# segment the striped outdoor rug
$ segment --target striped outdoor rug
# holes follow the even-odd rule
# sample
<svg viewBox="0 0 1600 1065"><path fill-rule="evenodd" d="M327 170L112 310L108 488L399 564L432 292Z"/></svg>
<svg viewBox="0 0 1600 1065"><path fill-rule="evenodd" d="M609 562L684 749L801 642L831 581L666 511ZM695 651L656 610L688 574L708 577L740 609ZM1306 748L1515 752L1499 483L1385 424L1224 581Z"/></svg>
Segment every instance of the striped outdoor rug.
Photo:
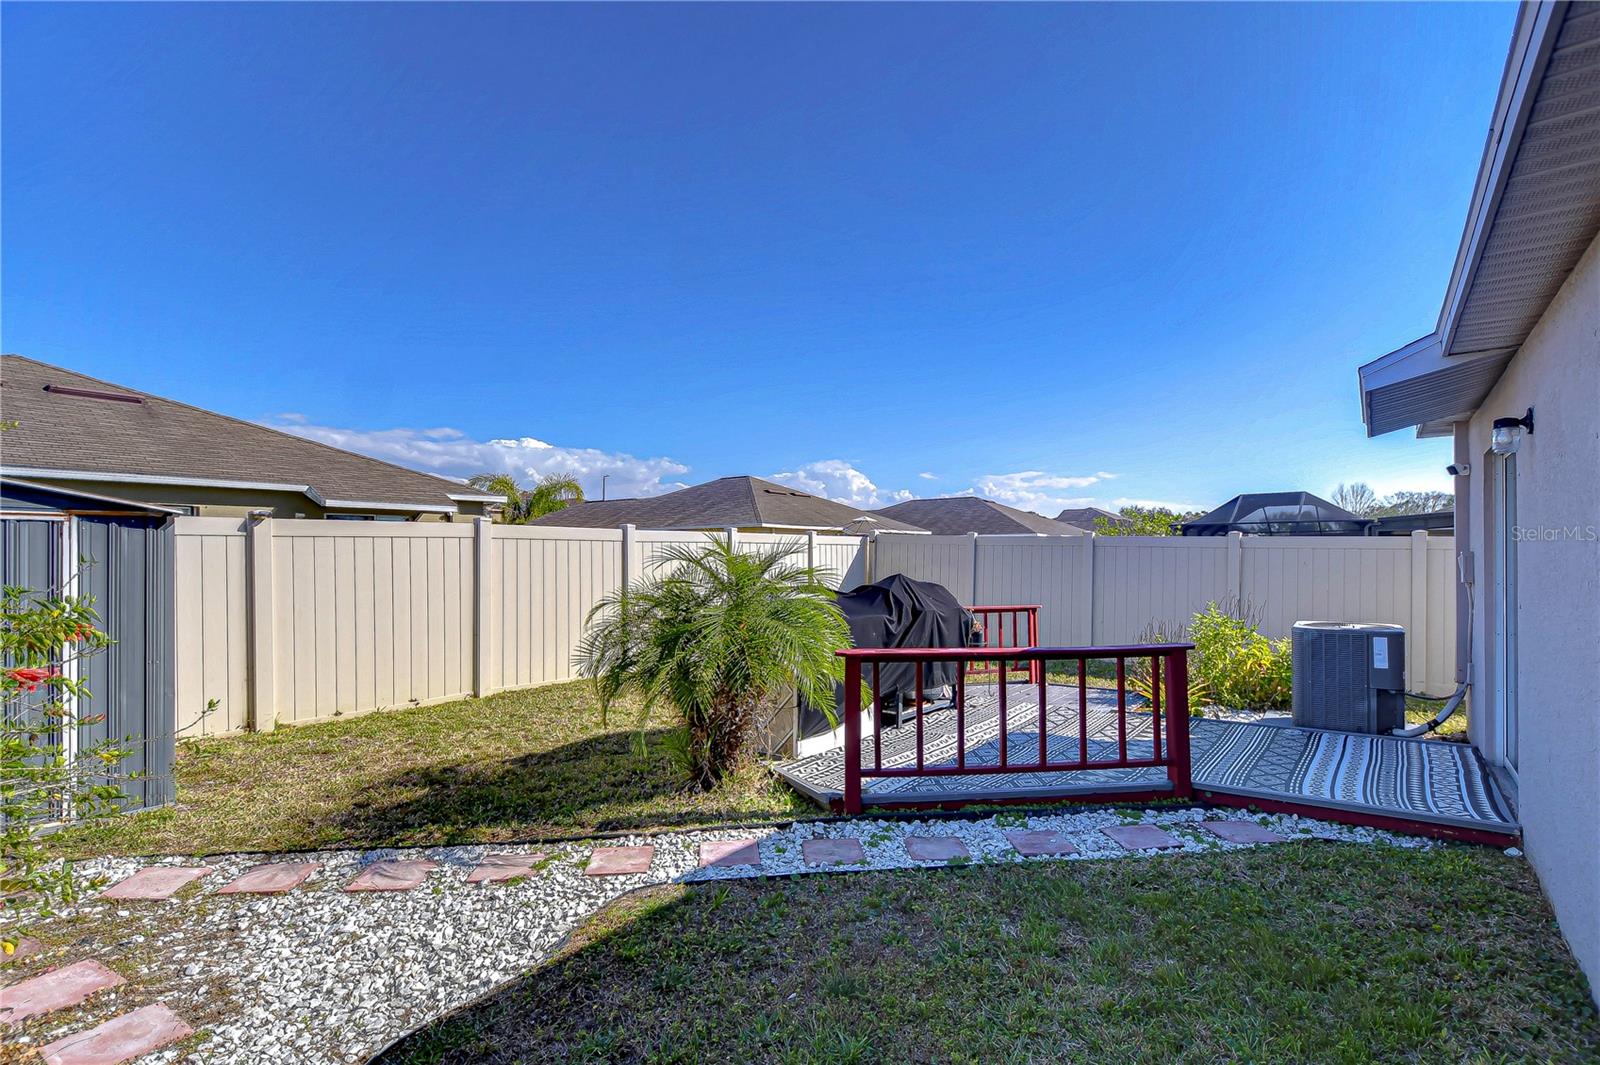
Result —
<svg viewBox="0 0 1600 1065"><path fill-rule="evenodd" d="M1282 726L1196 719L1191 728L1194 785L1223 793L1277 799L1491 830L1515 831L1518 825L1492 783L1476 751L1468 744L1311 730Z"/></svg>

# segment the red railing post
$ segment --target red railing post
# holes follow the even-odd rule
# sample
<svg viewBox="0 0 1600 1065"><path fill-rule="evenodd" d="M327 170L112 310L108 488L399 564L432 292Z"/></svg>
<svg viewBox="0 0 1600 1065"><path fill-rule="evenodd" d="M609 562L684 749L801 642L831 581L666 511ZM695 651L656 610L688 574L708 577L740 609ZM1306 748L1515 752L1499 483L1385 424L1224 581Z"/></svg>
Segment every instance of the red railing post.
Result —
<svg viewBox="0 0 1600 1065"><path fill-rule="evenodd" d="M862 813L861 780L861 668L859 660L853 656L845 655L844 744L845 777L843 803L845 813L854 815Z"/></svg>
<svg viewBox="0 0 1600 1065"><path fill-rule="evenodd" d="M987 647L853 649L838 652L845 664L843 791L839 804L847 814L860 814L864 806L864 783L870 779L1002 774L1058 769L1165 768L1173 797L1192 798L1193 790L1188 714L1187 652L1193 645L1175 644L1086 647L1020 647L1007 644ZM923 710L928 699L926 667L929 663L954 662L967 667L1008 651L1037 678L1038 760L1011 758L1009 678L1003 667L997 677L995 696L1000 746L997 761L974 765L966 757L965 701L968 667L956 671L953 711L956 746L954 764L929 764ZM915 721L912 725L915 761L910 764L885 766L876 741L871 766L866 765L862 716L869 697L875 741L881 732L880 667L889 662L912 666ZM1051 659L1076 663L1078 678L1078 762L1051 763L1049 751L1049 674L1046 666ZM1088 738L1087 661L1091 659L1113 659L1116 671L1115 710L1115 756L1090 760ZM1129 753L1127 661L1130 657L1152 661L1151 746L1148 755ZM862 694L865 663L871 663L874 684L871 697ZM1070 703L1063 724L1070 728ZM1167 736L1161 735L1164 713Z"/></svg>
<svg viewBox="0 0 1600 1065"><path fill-rule="evenodd" d="M1189 729L1188 680L1187 650L1178 650L1166 653L1166 692L1168 773L1174 797L1187 799L1193 796Z"/></svg>
<svg viewBox="0 0 1600 1065"><path fill-rule="evenodd" d="M1039 643L1038 630L1038 606L1030 606L1027 611L1028 615L1028 647L1037 647ZM1030 666L1030 680L1035 683L1043 684L1045 673L1045 663L1041 660L1034 660Z"/></svg>

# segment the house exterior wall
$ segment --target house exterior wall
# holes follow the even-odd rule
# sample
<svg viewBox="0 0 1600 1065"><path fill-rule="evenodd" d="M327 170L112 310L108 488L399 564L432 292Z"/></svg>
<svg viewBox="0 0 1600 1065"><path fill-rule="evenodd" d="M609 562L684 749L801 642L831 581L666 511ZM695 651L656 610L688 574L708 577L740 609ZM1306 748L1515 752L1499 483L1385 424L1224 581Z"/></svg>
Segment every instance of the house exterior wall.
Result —
<svg viewBox="0 0 1600 1065"><path fill-rule="evenodd" d="M1495 709L1492 683L1495 648L1494 548L1501 524L1490 503L1495 465L1488 453L1492 420L1535 410L1535 432L1524 435L1517 456L1517 579L1518 803L1527 852L1578 960L1591 979L1600 981L1600 738L1600 242L1590 247L1482 406L1466 426L1464 450L1473 469L1456 510L1472 517L1462 541L1472 551L1474 576L1471 738L1491 763L1504 763L1505 751Z"/></svg>
<svg viewBox="0 0 1600 1065"><path fill-rule="evenodd" d="M120 481L55 480L37 477L39 483L53 484L65 490L73 490L166 506L193 507L195 516L216 517L244 517L254 510L270 510L273 517L314 519L345 513L367 513L357 508L323 508L303 493L248 489L220 488L175 484L156 484ZM461 501L457 505L459 514L418 513L419 520L467 520L485 513L484 503ZM414 516L401 511L371 511L406 518Z"/></svg>

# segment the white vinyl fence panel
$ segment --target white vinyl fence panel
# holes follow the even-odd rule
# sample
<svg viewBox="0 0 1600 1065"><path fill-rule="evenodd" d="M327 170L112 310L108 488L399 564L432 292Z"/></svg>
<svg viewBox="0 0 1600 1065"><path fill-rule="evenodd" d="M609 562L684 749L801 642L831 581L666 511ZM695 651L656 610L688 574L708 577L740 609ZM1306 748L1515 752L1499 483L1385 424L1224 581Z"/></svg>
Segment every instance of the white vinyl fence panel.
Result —
<svg viewBox="0 0 1600 1065"><path fill-rule="evenodd" d="M177 659L175 675L176 729L181 739L234 732L247 728L250 679L247 630L246 539L242 521L226 518L185 518L178 521L174 549L175 610ZM218 712L208 717L203 713L209 699L219 700Z"/></svg>
<svg viewBox="0 0 1600 1065"><path fill-rule="evenodd" d="M499 607L488 612L492 621L486 633L491 671L485 687L495 689L525 687L573 677L572 660L588 615L598 601L620 589L623 581L623 533L618 530L580 530L495 526L489 539L490 579L485 585L486 596Z"/></svg>
<svg viewBox="0 0 1600 1065"><path fill-rule="evenodd" d="M455 524L177 518L175 562L178 727L184 735L213 735L433 702L571 679L576 646L595 603L646 575L670 545L702 543L707 534ZM1452 539L1427 537L1187 538L878 535L870 544L858 537L738 533L742 551L793 545L797 562L829 568L843 589L897 572L943 584L969 605L1039 603L1042 642L1063 646L1136 642L1151 624L1179 627L1209 602L1238 598L1260 613L1265 634L1284 637L1295 620L1379 621L1403 625L1408 634L1408 687L1439 694L1454 687L1455 563ZM213 698L219 711L201 721Z"/></svg>
<svg viewBox="0 0 1600 1065"><path fill-rule="evenodd" d="M181 517L176 521L177 721L185 736L213 735L441 701L574 678L574 653L594 605L641 575L669 544L700 545L707 534L501 526L486 523L407 523ZM738 533L740 549L758 550L781 544L796 548L795 563L829 567L851 588L865 581L867 552L861 537ZM215 715L202 714L211 698L220 704Z"/></svg>
<svg viewBox="0 0 1600 1065"><path fill-rule="evenodd" d="M472 692L474 589L472 524L348 522L309 520L274 521L276 715L279 722L300 723L380 708L439 701Z"/></svg>
<svg viewBox="0 0 1600 1065"><path fill-rule="evenodd" d="M1263 633L1276 639L1287 635L1299 619L1401 624L1407 631L1407 684L1410 689L1443 695L1454 688L1455 570L1453 538L1415 534L1410 537L1135 537L924 536L881 533L876 537L874 575L877 579L896 572L946 585L969 605L1039 603L1042 643L1071 646L1138 643L1151 627L1176 632L1209 603L1238 600L1259 615Z"/></svg>
<svg viewBox="0 0 1600 1065"><path fill-rule="evenodd" d="M974 581L977 538L970 536L963 536L881 533L875 538L873 572L875 580L900 572L914 579L940 584L949 589L965 603L971 604L975 593Z"/></svg>

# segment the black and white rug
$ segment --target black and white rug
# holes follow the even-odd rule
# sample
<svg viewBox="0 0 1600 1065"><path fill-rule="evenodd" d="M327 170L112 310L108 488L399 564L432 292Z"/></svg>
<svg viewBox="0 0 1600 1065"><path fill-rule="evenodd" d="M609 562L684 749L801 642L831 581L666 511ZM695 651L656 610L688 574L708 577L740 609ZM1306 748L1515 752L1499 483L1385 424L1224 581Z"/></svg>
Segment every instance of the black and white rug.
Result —
<svg viewBox="0 0 1600 1065"><path fill-rule="evenodd" d="M1270 725L1197 719L1191 725L1192 774L1195 786L1223 793L1296 802L1493 831L1516 832L1518 827L1474 748L1461 743L1356 734Z"/></svg>
<svg viewBox="0 0 1600 1065"><path fill-rule="evenodd" d="M1287 725L1194 718L1191 723L1192 778L1197 789L1515 834L1519 827L1474 749L1467 744L1300 729ZM923 778L863 778L865 802L948 801L985 795L1018 798L1164 789L1169 785L1164 768L1115 768L1056 772L1023 772ZM998 765L1002 736L995 688L968 690L965 745L968 765ZM837 748L775 767L794 788L823 804L839 799L844 787L843 750ZM1030 685L1008 687L1005 741L1008 761L1038 762L1038 694ZM1049 685L1047 697L1046 746L1051 761L1075 761L1079 752L1077 686ZM1090 759L1112 759L1118 751L1116 693L1091 687L1086 694ZM928 710L923 719L924 765L954 766L957 741L954 709ZM916 761L916 728L912 722L883 730L880 755L884 768L913 766ZM1152 717L1131 694L1127 722L1127 743L1130 757L1150 756ZM874 748L870 735L862 743L863 768L873 766Z"/></svg>
<svg viewBox="0 0 1600 1065"><path fill-rule="evenodd" d="M1165 768L1115 768L1050 772L1026 772L921 778L863 778L864 801L946 801L997 792L1013 797L1054 795L1066 792L1147 791L1169 787ZM997 689L969 687L965 719L966 764L998 766L1002 740ZM823 804L840 798L845 783L842 746L775 767L777 773L798 790ZM1037 764L1039 751L1038 696L1030 684L1008 685L1005 742L1008 761ZM1047 699L1046 748L1049 762L1076 761L1080 753L1077 686L1049 685ZM1090 760L1110 760L1118 756L1116 692L1090 687L1087 696L1087 733ZM923 716L924 766L955 766L958 728L954 708L930 709ZM880 755L884 769L916 765L916 726L911 722L883 729ZM1129 695L1127 743L1130 758L1151 756L1151 715L1135 708L1137 697ZM862 739L862 768L874 766L874 745L871 736Z"/></svg>

